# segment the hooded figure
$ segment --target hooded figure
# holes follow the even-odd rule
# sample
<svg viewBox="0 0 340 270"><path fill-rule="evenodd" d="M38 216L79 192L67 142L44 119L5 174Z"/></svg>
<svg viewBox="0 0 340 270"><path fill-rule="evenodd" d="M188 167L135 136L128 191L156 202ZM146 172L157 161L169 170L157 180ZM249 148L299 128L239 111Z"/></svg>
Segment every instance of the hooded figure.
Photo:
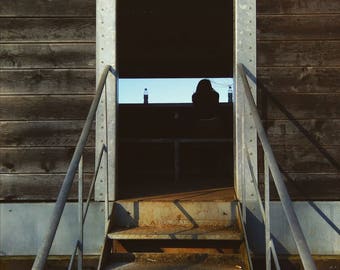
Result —
<svg viewBox="0 0 340 270"><path fill-rule="evenodd" d="M211 119L216 117L219 103L219 95L212 87L210 80L206 79L204 79L199 82L197 86L196 91L192 96L192 101L195 109L200 119Z"/></svg>

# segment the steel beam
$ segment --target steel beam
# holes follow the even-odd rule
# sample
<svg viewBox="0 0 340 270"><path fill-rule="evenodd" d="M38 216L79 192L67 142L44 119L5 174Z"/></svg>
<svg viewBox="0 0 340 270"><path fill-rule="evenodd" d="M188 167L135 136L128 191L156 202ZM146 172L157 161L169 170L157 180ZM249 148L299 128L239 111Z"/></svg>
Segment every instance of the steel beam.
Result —
<svg viewBox="0 0 340 270"><path fill-rule="evenodd" d="M98 164L100 152L103 144L107 145L107 156L104 156L98 175L98 180L95 187L95 200L100 201L104 201L108 189L108 196L111 201L115 200L116 158L116 132L117 88L117 83L115 78L109 74L107 78L106 85L98 109L96 117L96 165ZM97 84L105 66L110 65L116 70L116 0L96 0L96 72ZM108 183L105 182L108 178Z"/></svg>
<svg viewBox="0 0 340 270"><path fill-rule="evenodd" d="M244 91L242 81L237 66L238 63L243 63L256 77L256 0L234 0L234 85L235 92L234 115L234 151L235 155L234 159L235 169L235 187L238 198L242 200L244 195L247 200L256 200L254 195L255 191L253 188L250 172L246 164L246 158L244 154L245 143L249 151L251 160L253 165L253 173L257 178L257 139L256 130L249 110L245 104L246 101L243 96ZM251 90L256 101L256 82L250 82ZM242 179L246 182L242 185Z"/></svg>

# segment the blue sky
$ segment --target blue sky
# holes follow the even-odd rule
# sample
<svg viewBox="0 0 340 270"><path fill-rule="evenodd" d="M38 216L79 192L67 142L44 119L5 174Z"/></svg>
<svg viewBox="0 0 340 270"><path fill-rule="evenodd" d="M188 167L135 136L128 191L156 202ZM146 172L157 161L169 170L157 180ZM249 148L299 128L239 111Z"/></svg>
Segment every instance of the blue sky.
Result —
<svg viewBox="0 0 340 270"><path fill-rule="evenodd" d="M144 89L147 88L149 97L149 103L191 103L191 97L195 90L197 85L201 78L185 78L163 79L146 79L119 79L119 103L143 103L143 97ZM211 78L212 86L220 95L220 102L228 102L228 87L231 85L233 89L233 78Z"/></svg>

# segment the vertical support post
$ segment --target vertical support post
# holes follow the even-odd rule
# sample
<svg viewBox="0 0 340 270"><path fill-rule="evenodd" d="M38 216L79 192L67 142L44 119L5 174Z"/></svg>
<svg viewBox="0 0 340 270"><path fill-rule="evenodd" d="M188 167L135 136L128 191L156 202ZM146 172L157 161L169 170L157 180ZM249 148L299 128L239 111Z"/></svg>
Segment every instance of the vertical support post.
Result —
<svg viewBox="0 0 340 270"><path fill-rule="evenodd" d="M83 156L81 156L78 167L78 219L79 229L78 250L78 268L76 269L81 270L83 267Z"/></svg>
<svg viewBox="0 0 340 270"><path fill-rule="evenodd" d="M243 223L246 224L246 212L247 206L246 202L247 200L243 198L246 198L246 190L247 188L245 178L245 170L243 169L240 174L241 178L242 188L241 187L242 207L242 215ZM245 131L244 110L244 103L243 105L243 111L241 115L241 136L242 154L241 158L242 160L242 164L244 164L246 163L245 158L246 153L245 140L245 134L244 129Z"/></svg>
<svg viewBox="0 0 340 270"><path fill-rule="evenodd" d="M107 94L102 96L98 108L96 116L96 166L99 161L99 157L102 145L105 144L107 148L107 162L104 161L100 167L98 175L98 180L95 187L95 200L100 201L105 201L106 183L107 180L108 186L109 200L115 200L116 158L116 120L117 98L117 84L115 76L109 74L106 81L106 86ZM96 0L96 72L97 84L98 86L99 79L104 69L105 65L111 65L115 70L116 66L116 0Z"/></svg>
<svg viewBox="0 0 340 270"><path fill-rule="evenodd" d="M244 94L243 84L237 67L238 63L243 63L256 77L256 0L234 0L234 78L235 92L234 115L234 149L235 156L234 160L235 174L235 189L237 196L240 200L256 200L254 195L255 191L251 182L251 177L246 165L243 161L245 161L242 142L242 133L244 133L244 142L249 150L252 164L254 169L254 173L257 177L257 139L256 130L245 99ZM256 101L256 82L250 82L253 95ZM242 117L244 117L244 130L242 130ZM241 190L247 186L246 193ZM246 182L243 184L242 176ZM245 198L241 197L244 192ZM245 109L242 108L246 105Z"/></svg>
<svg viewBox="0 0 340 270"><path fill-rule="evenodd" d="M270 175L268 163L267 158L267 157L264 153L264 175L265 195L265 232L266 252L266 270L271 270L271 238L270 219L270 180Z"/></svg>

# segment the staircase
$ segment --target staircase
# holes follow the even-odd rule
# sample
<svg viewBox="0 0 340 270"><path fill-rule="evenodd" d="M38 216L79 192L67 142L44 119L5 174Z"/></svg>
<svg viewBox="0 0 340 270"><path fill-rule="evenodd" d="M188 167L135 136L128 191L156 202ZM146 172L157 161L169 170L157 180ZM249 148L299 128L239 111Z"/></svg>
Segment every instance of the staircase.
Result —
<svg viewBox="0 0 340 270"><path fill-rule="evenodd" d="M237 203L234 199L234 188L224 188L150 197L123 200L115 202L106 242L106 247L102 256L102 264L100 268L108 270L114 269L121 270L148 269L152 270L189 269L196 270L214 269L218 270L249 269L246 257L246 252L242 230L239 225Z"/></svg>

